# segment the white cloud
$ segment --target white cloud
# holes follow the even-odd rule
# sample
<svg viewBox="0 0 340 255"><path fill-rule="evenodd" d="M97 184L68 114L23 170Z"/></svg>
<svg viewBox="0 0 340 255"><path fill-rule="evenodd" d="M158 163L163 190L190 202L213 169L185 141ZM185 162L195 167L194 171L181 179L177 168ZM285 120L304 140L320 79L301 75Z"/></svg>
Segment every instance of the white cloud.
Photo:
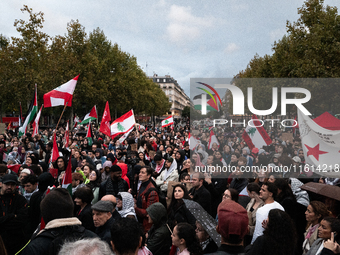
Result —
<svg viewBox="0 0 340 255"><path fill-rule="evenodd" d="M173 5L170 7L170 11L167 18L169 22L166 31L166 38L175 43L180 45L191 41L196 39L200 37L207 28L211 27L213 23L212 18L208 17L198 17L193 15L190 7L188 7Z"/></svg>
<svg viewBox="0 0 340 255"><path fill-rule="evenodd" d="M233 43L229 43L231 44L228 44L224 51L224 52L228 54L238 51L240 48L237 44Z"/></svg>

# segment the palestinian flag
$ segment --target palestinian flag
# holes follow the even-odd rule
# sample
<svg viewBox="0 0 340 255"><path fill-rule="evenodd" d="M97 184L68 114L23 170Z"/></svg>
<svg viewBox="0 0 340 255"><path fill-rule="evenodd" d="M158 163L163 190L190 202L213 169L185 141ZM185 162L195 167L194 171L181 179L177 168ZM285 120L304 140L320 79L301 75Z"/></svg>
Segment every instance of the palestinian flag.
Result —
<svg viewBox="0 0 340 255"><path fill-rule="evenodd" d="M86 114L83 120L80 124L83 125L88 123L93 120L96 120L98 117L96 107L95 105L91 110L90 113Z"/></svg>
<svg viewBox="0 0 340 255"><path fill-rule="evenodd" d="M255 114L253 114L252 119L252 126L248 125L244 131L242 135L242 137L247 144L250 150L251 150L255 147L259 149L260 149L264 146L269 146L272 142L269 136L259 120L258 119Z"/></svg>
<svg viewBox="0 0 340 255"><path fill-rule="evenodd" d="M34 95L28 110L26 116L26 118L23 124L19 129L19 137L20 137L25 134L26 134L28 125L33 121L34 117L38 110L37 103L37 85L35 85L35 90Z"/></svg>
<svg viewBox="0 0 340 255"><path fill-rule="evenodd" d="M173 120L173 116L169 116L169 117L163 120L162 123L162 128L166 127L170 125L173 125L174 124Z"/></svg>
<svg viewBox="0 0 340 255"><path fill-rule="evenodd" d="M68 164L65 173L63 177L62 184L62 188L66 188L72 197L72 173L71 156L68 161Z"/></svg>
<svg viewBox="0 0 340 255"><path fill-rule="evenodd" d="M90 146L92 146L93 142L92 128L91 121L90 121L88 125L88 129L87 132L86 137L88 140L89 147Z"/></svg>
<svg viewBox="0 0 340 255"><path fill-rule="evenodd" d="M130 110L130 111L126 113L119 118L114 121L111 125L110 130L111 128L111 137L112 139L119 135L125 134L126 133L133 129L133 128L135 124L135 119L134 115L133 110Z"/></svg>

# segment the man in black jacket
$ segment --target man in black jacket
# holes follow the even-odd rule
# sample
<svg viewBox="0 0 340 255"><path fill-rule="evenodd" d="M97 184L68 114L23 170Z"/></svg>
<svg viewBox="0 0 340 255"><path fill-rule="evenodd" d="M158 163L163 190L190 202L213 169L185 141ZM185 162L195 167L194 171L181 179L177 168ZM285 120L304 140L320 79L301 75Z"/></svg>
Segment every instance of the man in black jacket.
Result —
<svg viewBox="0 0 340 255"><path fill-rule="evenodd" d="M0 195L0 235L2 238L6 248L8 254L14 254L19 251L21 247L25 244L27 240L26 241L24 230L28 219L27 202L25 198L21 195L19 195L16 189L17 181L17 175L8 174L3 176L2 181L2 185Z"/></svg>
<svg viewBox="0 0 340 255"><path fill-rule="evenodd" d="M198 172L193 174L192 179L192 183L193 187L190 189L189 194L191 198L202 206L204 210L210 214L211 214L211 195L209 191L203 186L204 178L203 174Z"/></svg>
<svg viewBox="0 0 340 255"><path fill-rule="evenodd" d="M57 188L51 190L51 192L45 196L40 205L42 217L46 225L44 229L34 236L30 242L22 252L22 255L55 254L57 255L63 243L70 240L74 241L80 239L97 237L97 235L81 226L81 222L75 217L73 217L74 205L72 198L66 189Z"/></svg>
<svg viewBox="0 0 340 255"><path fill-rule="evenodd" d="M127 192L129 188L127 182L123 179L121 178L122 174L122 169L117 165L112 165L109 172L110 176L106 181L101 184L99 191L99 199L100 199L105 195L110 194L116 196L120 192Z"/></svg>

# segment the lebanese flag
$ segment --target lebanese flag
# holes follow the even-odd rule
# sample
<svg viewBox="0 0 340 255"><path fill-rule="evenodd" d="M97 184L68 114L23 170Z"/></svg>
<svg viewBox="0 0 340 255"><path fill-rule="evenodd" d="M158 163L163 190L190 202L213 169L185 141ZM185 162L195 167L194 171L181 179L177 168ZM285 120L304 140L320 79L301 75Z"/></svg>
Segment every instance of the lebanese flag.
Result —
<svg viewBox="0 0 340 255"><path fill-rule="evenodd" d="M66 124L66 128L64 138L65 148L69 148L69 119Z"/></svg>
<svg viewBox="0 0 340 255"><path fill-rule="evenodd" d="M211 127L210 134L208 145L208 149L212 149L212 146L215 142L218 146L219 149L219 145L220 146L218 141L214 133L212 128Z"/></svg>
<svg viewBox="0 0 340 255"><path fill-rule="evenodd" d="M66 188L72 197L72 173L71 156L68 161L67 167L65 173L63 177L62 184L62 188Z"/></svg>
<svg viewBox="0 0 340 255"><path fill-rule="evenodd" d="M73 95L77 82L79 75L77 76L71 80L61 85L55 89L43 95L44 102L44 106L45 108L49 107L53 107L63 105L65 106L67 102L67 106L71 107L72 105L72 101Z"/></svg>
<svg viewBox="0 0 340 255"><path fill-rule="evenodd" d="M81 121L78 116L75 115L74 120L74 124L73 129L76 128L77 124L80 123L81 123Z"/></svg>
<svg viewBox="0 0 340 255"><path fill-rule="evenodd" d="M107 100L106 104L102 119L100 126L100 127L99 131L106 135L111 136L110 124L111 120L109 105L108 101Z"/></svg>
<svg viewBox="0 0 340 255"><path fill-rule="evenodd" d="M42 105L32 125L33 125L33 132L32 136L34 136L38 134L39 124L40 117L41 115L41 110L42 112L43 105Z"/></svg>
<svg viewBox="0 0 340 255"><path fill-rule="evenodd" d="M26 134L28 125L33 121L34 117L34 116L37 112L37 92L37 85L35 85L35 90L34 95L28 110L27 113L25 120L22 126L20 127L19 128L19 137L20 137L25 134Z"/></svg>
<svg viewBox="0 0 340 255"><path fill-rule="evenodd" d="M300 136L305 159L305 163L309 165L308 168L319 175L334 178L339 178L340 154L340 130L330 130L323 127L317 124L316 122L305 115L298 109L298 120Z"/></svg>
<svg viewBox="0 0 340 255"><path fill-rule="evenodd" d="M162 128L166 127L175 123L173 121L173 116L169 116L169 117L163 120L162 123Z"/></svg>
<svg viewBox="0 0 340 255"><path fill-rule="evenodd" d="M252 126L248 125L244 131L242 135L242 137L247 144L250 150L251 150L255 147L259 149L260 149L264 146L269 146L272 142L269 136L262 125L262 122L260 122L255 114L253 114L252 119Z"/></svg>
<svg viewBox="0 0 340 255"><path fill-rule="evenodd" d="M111 125L110 130L111 128L111 137L112 139L119 135L125 134L126 133L133 129L133 128L135 124L135 119L134 115L133 110L130 110L130 111L126 113L119 118L114 121Z"/></svg>
<svg viewBox="0 0 340 255"><path fill-rule="evenodd" d="M97 113L96 106L95 106L91 109L90 113L86 114L83 120L80 124L83 125L88 123L93 120L96 120L98 118Z"/></svg>
<svg viewBox="0 0 340 255"><path fill-rule="evenodd" d="M189 131L189 135L188 139L189 137L188 141L190 150L195 150L196 146L200 144L199 143L197 139L194 138L196 137L191 136L191 134Z"/></svg>
<svg viewBox="0 0 340 255"><path fill-rule="evenodd" d="M58 145L57 147L56 137L56 133L54 133L53 140L53 147L50 160L50 163L55 162L59 156Z"/></svg>

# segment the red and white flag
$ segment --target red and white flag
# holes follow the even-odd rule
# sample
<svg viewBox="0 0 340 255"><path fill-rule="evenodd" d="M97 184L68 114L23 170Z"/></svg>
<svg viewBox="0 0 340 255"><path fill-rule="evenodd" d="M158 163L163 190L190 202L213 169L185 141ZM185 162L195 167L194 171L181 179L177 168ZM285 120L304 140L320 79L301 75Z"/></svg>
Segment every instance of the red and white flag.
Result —
<svg viewBox="0 0 340 255"><path fill-rule="evenodd" d="M336 178L339 178L340 160L340 130L330 130L323 127L319 125L313 120L309 117L305 115L298 109L298 119L299 129L303 151L304 151L305 162L309 169L315 173L324 176Z"/></svg>
<svg viewBox="0 0 340 255"><path fill-rule="evenodd" d="M53 107L63 105L65 106L67 102L67 106L71 107L72 105L72 101L73 95L77 82L79 75L77 76L71 80L61 85L55 89L43 95L44 102L44 106L45 108L49 107Z"/></svg>
<svg viewBox="0 0 340 255"><path fill-rule="evenodd" d="M173 116L169 116L169 117L163 120L162 123L162 128L166 127L170 125L173 125L174 124L173 120Z"/></svg>
<svg viewBox="0 0 340 255"><path fill-rule="evenodd" d="M198 144L199 146L199 142L195 137L191 136L191 133L189 132L188 142L189 144L190 150L195 150L197 146Z"/></svg>
<svg viewBox="0 0 340 255"><path fill-rule="evenodd" d="M44 105L42 105L32 125L33 127L33 132L32 136L34 136L38 134L39 125L39 121L40 119L41 113L43 106Z"/></svg>
<svg viewBox="0 0 340 255"><path fill-rule="evenodd" d="M102 119L100 126L100 127L99 131L106 135L111 136L110 124L111 120L109 105L108 101L107 100L106 104Z"/></svg>
<svg viewBox="0 0 340 255"><path fill-rule="evenodd" d="M64 139L65 148L69 148L69 119L66 124L66 128L65 132Z"/></svg>
<svg viewBox="0 0 340 255"><path fill-rule="evenodd" d="M75 115L74 118L74 124L73 128L76 128L78 123L81 123L81 121L78 116Z"/></svg>
<svg viewBox="0 0 340 255"><path fill-rule="evenodd" d="M269 136L263 126L263 122L259 121L256 115L254 114L253 113L252 120L252 125L248 125L244 131L242 135L242 137L247 144L250 150L251 150L255 147L259 149L263 148L263 146L267 146L271 144L272 142Z"/></svg>
<svg viewBox="0 0 340 255"><path fill-rule="evenodd" d="M219 145L220 146L218 141L213 131L213 129L210 130L210 135L208 145L208 149L212 149L212 146L215 142L218 146L219 149Z"/></svg>
<svg viewBox="0 0 340 255"><path fill-rule="evenodd" d="M126 133L133 129L133 128L135 124L135 119L134 115L133 110L130 110L130 111L126 113L112 123L110 127L111 131L111 137L112 139L119 135L125 134Z"/></svg>

